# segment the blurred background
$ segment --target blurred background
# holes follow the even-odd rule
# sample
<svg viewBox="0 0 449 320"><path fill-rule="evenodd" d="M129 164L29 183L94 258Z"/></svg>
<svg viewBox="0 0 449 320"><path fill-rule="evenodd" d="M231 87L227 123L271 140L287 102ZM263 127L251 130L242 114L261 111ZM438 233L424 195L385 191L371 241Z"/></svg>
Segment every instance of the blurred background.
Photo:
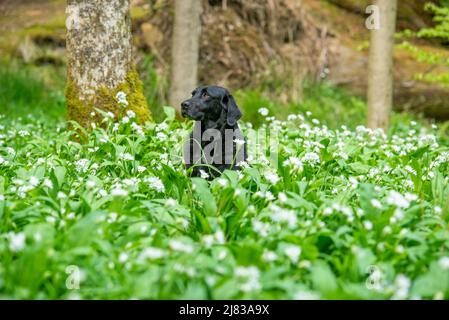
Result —
<svg viewBox="0 0 449 320"><path fill-rule="evenodd" d="M366 123L366 96L369 42L370 32L365 26L366 8L371 2L367 0L204 0L202 6L198 75L200 84L217 84L230 88L244 113L244 120L257 124L262 118L257 111L262 107L269 109L273 115L283 119L292 113L309 111L316 117L331 127L346 125L350 127ZM65 0L0 0L0 111L14 117L30 114L42 115L58 122L66 116L64 94L66 71L65 34ZM397 119L420 119L427 122L444 122L449 120L449 38L436 32L421 32L438 27L435 11L424 9L426 1L418 0L399 1L397 31L394 61L395 77L393 126L398 123ZM134 52L135 60L142 80L147 101L155 119L160 121L164 116L162 109L168 102L174 8L172 0L133 0L131 8ZM448 1L432 1L442 7L449 7Z"/></svg>

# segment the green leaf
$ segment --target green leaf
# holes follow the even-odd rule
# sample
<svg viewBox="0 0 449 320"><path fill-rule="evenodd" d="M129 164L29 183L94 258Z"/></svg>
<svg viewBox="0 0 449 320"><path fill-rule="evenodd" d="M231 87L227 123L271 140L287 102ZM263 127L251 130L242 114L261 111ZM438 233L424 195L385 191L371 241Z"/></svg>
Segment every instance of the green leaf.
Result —
<svg viewBox="0 0 449 320"><path fill-rule="evenodd" d="M215 216L217 213L217 205L214 197L211 192L209 188L209 185L207 181L201 178L192 178L192 185L193 183L195 193L197 194L201 201L203 210L206 215L211 216Z"/></svg>
<svg viewBox="0 0 449 320"><path fill-rule="evenodd" d="M412 296L416 296L428 298L432 298L435 294L440 292L445 293L449 288L449 272L440 267L437 261L434 261L430 266L429 270L424 274L418 277L415 281L411 290Z"/></svg>
<svg viewBox="0 0 449 320"><path fill-rule="evenodd" d="M314 263L311 269L311 278L314 289L323 293L327 295L336 292L338 288L336 278L329 266L323 261L318 261Z"/></svg>
<svg viewBox="0 0 449 320"><path fill-rule="evenodd" d="M362 163L360 162L353 162L355 163L351 163L348 165L352 172L356 173L357 174L365 174L369 172L370 168L370 166Z"/></svg>
<svg viewBox="0 0 449 320"><path fill-rule="evenodd" d="M61 166L58 166L54 168L54 174L56 178L59 188L61 188L61 187L64 182L64 180L67 170L66 168Z"/></svg>
<svg viewBox="0 0 449 320"><path fill-rule="evenodd" d="M168 106L164 106L163 109L164 112L166 116L167 120L172 121L175 119L176 111L173 107Z"/></svg>

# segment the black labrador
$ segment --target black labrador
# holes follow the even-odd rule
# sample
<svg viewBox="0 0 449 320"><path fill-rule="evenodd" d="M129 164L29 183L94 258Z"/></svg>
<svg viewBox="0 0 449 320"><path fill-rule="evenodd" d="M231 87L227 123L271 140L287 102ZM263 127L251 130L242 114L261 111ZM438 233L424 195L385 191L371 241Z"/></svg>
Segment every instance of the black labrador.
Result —
<svg viewBox="0 0 449 320"><path fill-rule="evenodd" d="M196 121L194 129L184 147L184 161L187 169L192 168L191 175L212 178L219 176L225 169L238 170L242 162L246 161L247 157L247 150L245 140L239 128L237 121L243 116L237 105L233 97L226 88L215 86L200 86L192 92L192 97L181 103L181 112L182 116Z"/></svg>

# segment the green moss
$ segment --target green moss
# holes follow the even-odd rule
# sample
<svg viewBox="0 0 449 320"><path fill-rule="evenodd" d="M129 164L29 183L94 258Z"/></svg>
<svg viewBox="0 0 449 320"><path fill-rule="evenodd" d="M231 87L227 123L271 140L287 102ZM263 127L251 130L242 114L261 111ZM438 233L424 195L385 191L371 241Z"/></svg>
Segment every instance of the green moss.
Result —
<svg viewBox="0 0 449 320"><path fill-rule="evenodd" d="M145 18L149 13L150 12L149 10L139 6L132 6L130 10L131 17L133 21L141 20Z"/></svg>
<svg viewBox="0 0 449 320"><path fill-rule="evenodd" d="M115 88L111 89L104 87L100 87L90 101L80 101L78 89L71 79L68 80L65 93L69 119L78 122L83 128L89 128L91 122L101 123L101 116L97 114L93 116L90 114L97 108L106 111L112 112L116 118L123 118L128 110L134 111L138 122L143 123L147 121L153 121L152 116L150 112L145 98L143 94L143 85L136 70L132 68L125 78L124 82L120 84ZM129 105L125 108L119 106L116 96L119 91L125 92Z"/></svg>
<svg viewBox="0 0 449 320"><path fill-rule="evenodd" d="M65 34L65 16L58 16L45 23L39 23L20 30L19 34L22 36L28 36L32 37L41 36L56 36L56 35L60 36Z"/></svg>

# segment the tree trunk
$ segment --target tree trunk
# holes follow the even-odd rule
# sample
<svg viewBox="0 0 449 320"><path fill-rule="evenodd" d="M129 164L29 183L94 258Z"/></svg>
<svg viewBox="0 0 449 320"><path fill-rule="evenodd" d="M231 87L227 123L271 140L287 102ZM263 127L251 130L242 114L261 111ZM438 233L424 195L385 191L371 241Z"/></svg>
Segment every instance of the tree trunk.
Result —
<svg viewBox="0 0 449 320"><path fill-rule="evenodd" d="M78 122L86 128L93 122L98 122L102 117L94 112L96 108L112 112L118 119L130 110L134 111L140 122L152 119L143 92L143 87L132 61L131 25L129 0L68 0L66 12L67 16L66 25L67 33L68 75L66 91L66 96L69 118ZM118 91L122 93L117 96Z"/></svg>
<svg viewBox="0 0 449 320"><path fill-rule="evenodd" d="M397 0L378 0L374 2L379 9L379 18L380 24L379 29L375 29L371 30L371 37L369 61L368 88L368 127L373 128L382 128L386 131L389 125L389 119L392 108L393 100L393 55L397 8Z"/></svg>
<svg viewBox="0 0 449 320"><path fill-rule="evenodd" d="M201 23L200 19L201 11L201 0L175 0L175 14L173 35L172 42L172 58L169 102L180 114L180 103L184 100L190 97L190 93L197 85L198 62L199 50L199 41L201 29Z"/></svg>

